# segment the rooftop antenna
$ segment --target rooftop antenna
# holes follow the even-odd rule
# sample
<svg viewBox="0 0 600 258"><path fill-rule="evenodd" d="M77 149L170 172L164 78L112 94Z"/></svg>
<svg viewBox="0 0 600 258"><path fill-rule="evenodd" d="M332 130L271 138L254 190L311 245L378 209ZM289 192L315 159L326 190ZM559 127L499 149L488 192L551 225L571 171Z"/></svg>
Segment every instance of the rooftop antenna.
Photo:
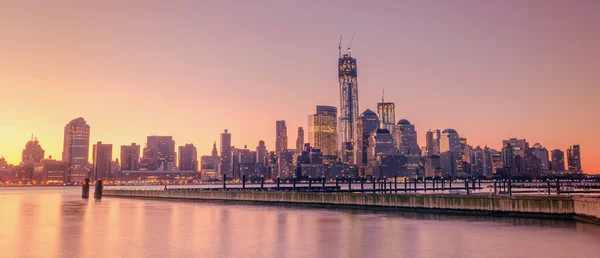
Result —
<svg viewBox="0 0 600 258"><path fill-rule="evenodd" d="M338 47L339 53L339 58L341 58L341 46L343 34L341 36L340 34L340 39Z"/></svg>
<svg viewBox="0 0 600 258"><path fill-rule="evenodd" d="M382 103L384 103L384 88L382 91Z"/></svg>
<svg viewBox="0 0 600 258"><path fill-rule="evenodd" d="M354 37L355 33L353 33L353 35L351 39L351 41L347 49L350 57L351 55L351 51Z"/></svg>

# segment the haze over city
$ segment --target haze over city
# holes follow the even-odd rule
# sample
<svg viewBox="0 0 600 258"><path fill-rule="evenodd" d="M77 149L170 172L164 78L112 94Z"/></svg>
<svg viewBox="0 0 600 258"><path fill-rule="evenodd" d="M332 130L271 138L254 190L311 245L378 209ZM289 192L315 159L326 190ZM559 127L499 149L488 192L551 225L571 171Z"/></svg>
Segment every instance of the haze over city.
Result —
<svg viewBox="0 0 600 258"><path fill-rule="evenodd" d="M307 127L307 115L314 113L315 105L339 106L340 93L337 79L338 37L344 35L344 49L355 32L352 55L358 59L359 110L375 109L385 88L385 101L396 102L396 120L404 118L416 126L420 146L425 145L425 132L429 129L454 128L474 146L479 145L501 149L502 140L514 137L527 139L530 144L540 142L547 148L564 150L575 143L582 146L582 170L590 174L600 174L600 138L595 137L600 121L598 117L600 89L600 33L598 29L600 5L598 1L499 1L495 3L472 1L437 3L378 1L372 3L349 1L286 3L279 1L227 2L181 1L177 3L105 1L101 2L60 1L31 4L21 1L10 1L1 5L0 14L4 21L0 43L0 103L4 104L0 126L0 154L13 164L19 163L25 143L33 132L49 156L62 157L64 124L77 117L84 117L91 127L91 144L100 141L118 146L132 143L145 144L147 135L172 135L177 145L193 142L201 156L209 154L220 133L228 128L234 146L253 148L263 139L270 150L274 149L276 120L286 120L291 149L297 126ZM114 148L113 157L119 157L119 148Z"/></svg>

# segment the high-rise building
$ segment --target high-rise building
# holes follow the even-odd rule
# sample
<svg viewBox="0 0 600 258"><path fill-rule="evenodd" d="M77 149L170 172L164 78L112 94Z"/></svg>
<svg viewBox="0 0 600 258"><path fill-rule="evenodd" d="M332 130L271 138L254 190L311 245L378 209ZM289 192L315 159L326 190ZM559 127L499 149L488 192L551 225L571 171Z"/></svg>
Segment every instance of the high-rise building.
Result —
<svg viewBox="0 0 600 258"><path fill-rule="evenodd" d="M491 151L492 159L492 172L494 176L498 175L499 177L501 174L501 172L504 167L502 152L497 150L492 149Z"/></svg>
<svg viewBox="0 0 600 258"><path fill-rule="evenodd" d="M446 129L442 131L440 142L440 152L442 172L444 177L453 177L457 175L458 163L461 161L462 153L460 138L456 130L452 129Z"/></svg>
<svg viewBox="0 0 600 258"><path fill-rule="evenodd" d="M304 131L303 127L298 127L298 137L296 141L296 149L297 151L301 151L304 145Z"/></svg>
<svg viewBox="0 0 600 258"><path fill-rule="evenodd" d="M148 136L147 139L146 148L144 148L142 162L145 169L150 170L162 170L166 171L175 169L176 161L175 143L172 136Z"/></svg>
<svg viewBox="0 0 600 258"><path fill-rule="evenodd" d="M37 139L32 136L31 140L27 142L25 148L22 153L22 164L31 164L40 162L44 157L45 152L39 143Z"/></svg>
<svg viewBox="0 0 600 258"><path fill-rule="evenodd" d="M231 143L231 135L226 128L223 134L221 134L220 141L220 148L221 152L220 159L219 172L220 176L227 175L232 176L232 167L233 161L232 159L233 151Z"/></svg>
<svg viewBox="0 0 600 258"><path fill-rule="evenodd" d="M431 156L427 156L425 164L425 176L428 177L440 177L442 176L442 172L441 161L440 156L434 155L429 155Z"/></svg>
<svg viewBox="0 0 600 258"><path fill-rule="evenodd" d="M287 131L286 122L283 120L278 120L280 121L276 121L276 133L275 150L277 154L280 152L288 149L288 142Z"/></svg>
<svg viewBox="0 0 600 258"><path fill-rule="evenodd" d="M265 161L267 154L267 149L264 141L262 140L260 140L258 145L256 148L256 152L257 158L256 156L257 163L262 164L266 164Z"/></svg>
<svg viewBox="0 0 600 258"><path fill-rule="evenodd" d="M445 129L442 133L440 140L440 151L441 153L451 151L449 152L453 152L460 153L461 151L460 138L456 130L452 129Z"/></svg>
<svg viewBox="0 0 600 258"><path fill-rule="evenodd" d="M492 177L492 155L490 150L487 146L483 148L477 146L472 150L473 152L472 157L473 155L472 166L472 175L474 176L490 178Z"/></svg>
<svg viewBox="0 0 600 258"><path fill-rule="evenodd" d="M368 166L372 169L376 165L377 159L377 155L394 153L394 144L393 137L390 132L386 129L378 129L375 133L370 136L369 141L369 146L367 151L368 161Z"/></svg>
<svg viewBox="0 0 600 258"><path fill-rule="evenodd" d="M417 133L414 126L406 119L401 119L397 124L393 133L396 151L404 155L420 155L420 148L417 142Z"/></svg>
<svg viewBox="0 0 600 258"><path fill-rule="evenodd" d="M544 171L549 171L550 169L549 153L547 149L540 144L539 143L535 143L531 149L532 149L533 154L541 163L541 170Z"/></svg>
<svg viewBox="0 0 600 258"><path fill-rule="evenodd" d="M93 179L96 180L102 179L103 180L113 180L114 178L112 167L112 144L103 144L100 140L97 144L93 145Z"/></svg>
<svg viewBox="0 0 600 258"><path fill-rule="evenodd" d="M323 155L336 155L337 151L337 110L335 107L327 106L316 106L316 113L308 116L308 140L311 146L321 151ZM297 150L301 151L304 147L302 146Z"/></svg>
<svg viewBox="0 0 600 258"><path fill-rule="evenodd" d="M578 145L572 145L574 146L570 146L567 150L567 156L569 171L575 172L579 172L582 171L581 159L580 154L580 146Z"/></svg>
<svg viewBox="0 0 600 258"><path fill-rule="evenodd" d="M278 157L279 156L275 155L274 151L270 151L267 155L265 162L266 162L266 178L271 178L280 177L279 172L279 164Z"/></svg>
<svg viewBox="0 0 600 258"><path fill-rule="evenodd" d="M294 153L290 151L285 150L285 151L280 152L280 154L278 157L278 167L279 177L282 178L292 178L294 175L294 168L293 163Z"/></svg>
<svg viewBox="0 0 600 258"><path fill-rule="evenodd" d="M378 115L380 120L380 128L385 129L387 129L393 135L395 135L395 104L392 102L385 102L382 96L382 102L378 103L377 106Z"/></svg>
<svg viewBox="0 0 600 258"><path fill-rule="evenodd" d="M347 54L342 54L341 46L340 44L338 63L338 74L340 93L340 145L342 162L355 162L354 157L357 153L357 139L358 141L357 129L359 110L357 72L357 60L351 56L351 50L349 47Z"/></svg>
<svg viewBox="0 0 600 258"><path fill-rule="evenodd" d="M551 168L553 172L557 172L564 171L565 169L565 161L564 152L559 149L556 149L551 151Z"/></svg>
<svg viewBox="0 0 600 258"><path fill-rule="evenodd" d="M393 135L395 146L395 151L405 156L407 160L406 166L408 175L417 175L420 167L420 163L421 151L419 146L417 142L417 133L414 126L409 121L405 119L401 119L395 126Z"/></svg>
<svg viewBox="0 0 600 258"><path fill-rule="evenodd" d="M62 156L62 161L67 164L68 168L67 182L71 183L76 182L82 182L88 175L88 170L87 166L89 163L90 131L90 127L83 118L79 117L71 121L65 126L64 133L64 140Z"/></svg>
<svg viewBox="0 0 600 258"><path fill-rule="evenodd" d="M179 149L179 157L178 162L179 170L182 171L192 171L197 172L198 170L198 162L197 151L196 147L192 144L185 144L184 146L180 146Z"/></svg>
<svg viewBox="0 0 600 258"><path fill-rule="evenodd" d="M140 155L141 147L135 143L130 144L132 145L125 145L121 146L121 155L120 153L121 161L121 170L124 171L135 171L140 169Z"/></svg>
<svg viewBox="0 0 600 258"><path fill-rule="evenodd" d="M529 143L524 139L511 138L508 140L503 140L503 146L506 146L506 144L510 144L514 151L514 155L518 155L522 158L526 158L526 153L529 147Z"/></svg>
<svg viewBox="0 0 600 258"><path fill-rule="evenodd" d="M357 156L358 160L355 164L365 166L368 164L368 156L367 151L369 147L369 139L370 135L376 132L380 125L379 118L377 114L369 109L366 109L360 116L358 130L359 139L358 143L359 143L358 147L359 151Z"/></svg>
<svg viewBox="0 0 600 258"><path fill-rule="evenodd" d="M435 129L437 130L429 130L426 134L426 146L427 156L435 155L439 155L440 153L440 140L441 134L439 129Z"/></svg>

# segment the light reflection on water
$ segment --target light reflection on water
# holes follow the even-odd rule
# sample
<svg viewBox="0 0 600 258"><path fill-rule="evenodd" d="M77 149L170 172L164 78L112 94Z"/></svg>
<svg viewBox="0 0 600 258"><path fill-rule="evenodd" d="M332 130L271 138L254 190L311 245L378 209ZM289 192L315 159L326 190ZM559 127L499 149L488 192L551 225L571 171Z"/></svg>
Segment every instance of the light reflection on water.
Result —
<svg viewBox="0 0 600 258"><path fill-rule="evenodd" d="M404 212L378 212L341 209L321 209L258 205L246 205L177 201L166 201L114 198L82 200L79 188L0 188L0 257L242 257L246 258L259 257L552 257L596 257L600 251L600 226L570 221L448 215Z"/></svg>

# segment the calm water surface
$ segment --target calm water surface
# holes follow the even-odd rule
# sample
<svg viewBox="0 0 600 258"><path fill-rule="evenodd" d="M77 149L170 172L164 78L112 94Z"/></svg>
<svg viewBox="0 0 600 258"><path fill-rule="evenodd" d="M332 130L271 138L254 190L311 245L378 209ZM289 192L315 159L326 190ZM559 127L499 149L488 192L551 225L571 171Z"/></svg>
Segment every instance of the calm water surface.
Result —
<svg viewBox="0 0 600 258"><path fill-rule="evenodd" d="M256 205L242 205L211 203L110 198L106 197L100 201L80 199L80 188L0 188L0 257L239 257L243 258L266 257L542 257L600 257L600 226L568 221L525 219L449 216L415 213L364 213L351 210L314 209Z"/></svg>

